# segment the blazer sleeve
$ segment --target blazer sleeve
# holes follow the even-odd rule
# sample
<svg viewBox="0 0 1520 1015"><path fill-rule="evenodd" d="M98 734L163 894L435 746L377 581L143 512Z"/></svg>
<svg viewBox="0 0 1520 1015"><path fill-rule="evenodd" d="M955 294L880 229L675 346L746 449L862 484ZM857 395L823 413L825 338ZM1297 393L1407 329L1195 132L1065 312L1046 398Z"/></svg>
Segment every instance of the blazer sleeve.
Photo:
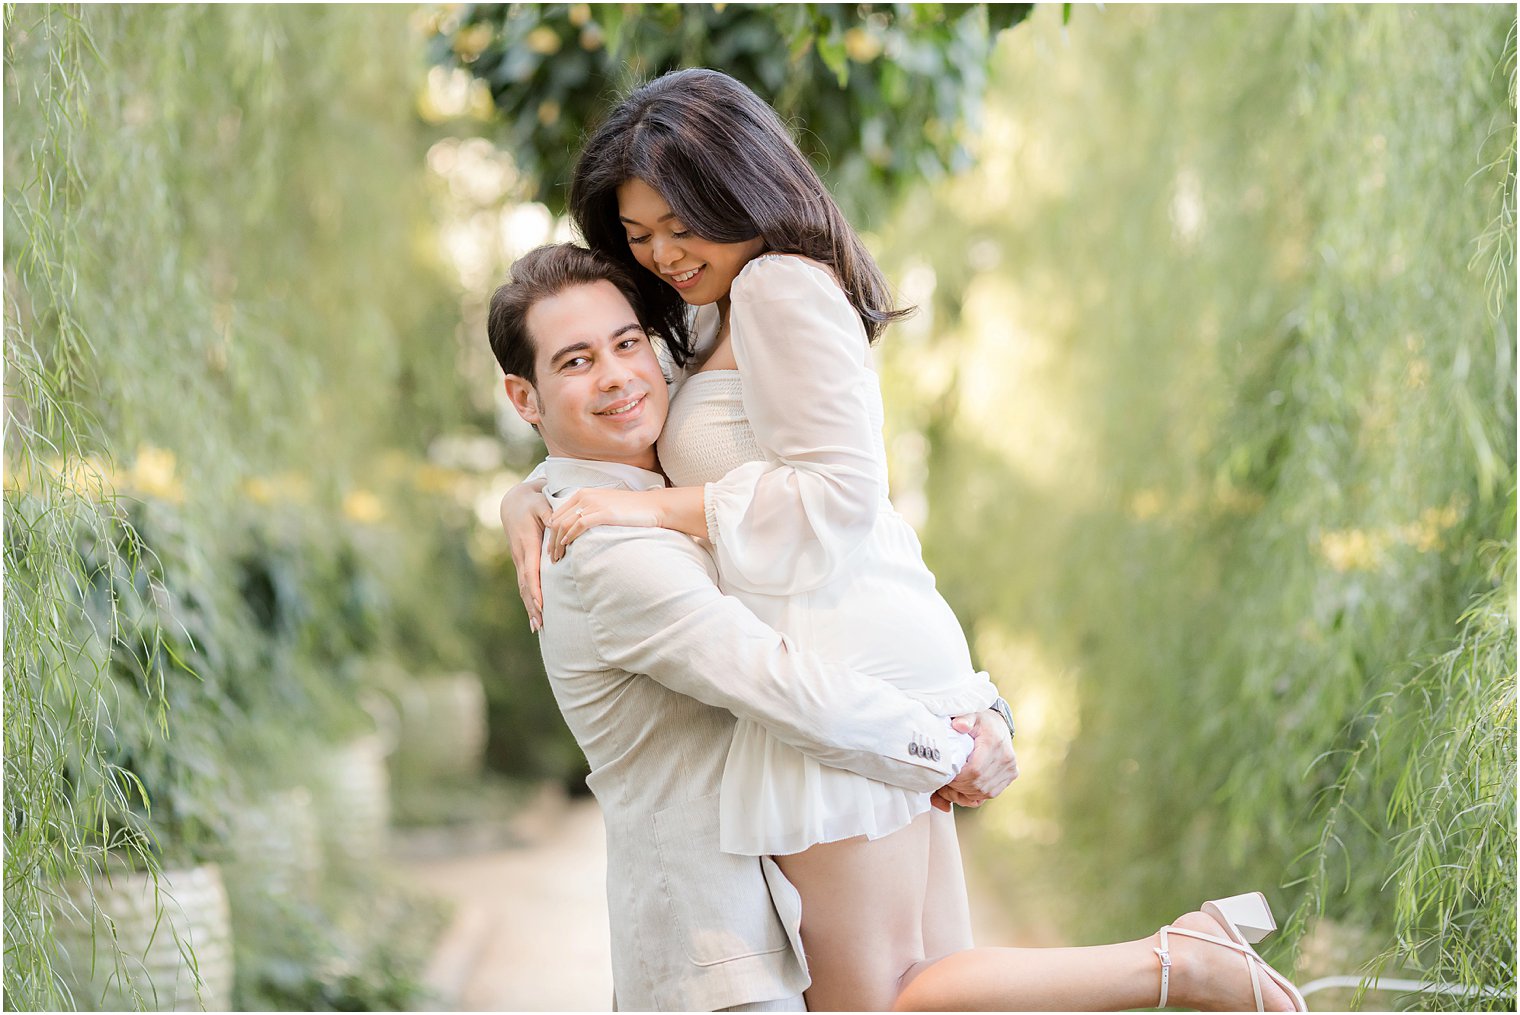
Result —
<svg viewBox="0 0 1520 1015"><path fill-rule="evenodd" d="M868 361L868 340L854 308L828 273L795 257L775 255L755 259L740 273L731 290L732 345L742 384L744 411L765 459L740 466L704 488L708 534L726 587L781 596L819 587L835 575L843 562L872 530L884 488L869 398L879 383Z"/></svg>
<svg viewBox="0 0 1520 1015"><path fill-rule="evenodd" d="M800 648L716 587L706 553L688 536L661 529L598 528L573 543L567 556L578 592L587 610L594 648L608 665L647 676L675 691L763 725L779 739L823 763L909 790L932 791L951 781L970 754L971 738L954 730L946 719L881 680L829 662Z"/></svg>

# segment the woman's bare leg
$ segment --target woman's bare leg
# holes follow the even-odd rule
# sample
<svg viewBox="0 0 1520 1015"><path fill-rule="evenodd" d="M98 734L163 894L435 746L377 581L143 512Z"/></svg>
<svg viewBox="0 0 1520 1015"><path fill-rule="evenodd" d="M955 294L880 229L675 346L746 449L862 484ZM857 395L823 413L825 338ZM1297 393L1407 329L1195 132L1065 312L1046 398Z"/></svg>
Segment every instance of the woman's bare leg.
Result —
<svg viewBox="0 0 1520 1015"><path fill-rule="evenodd" d="M1152 1007L1159 1001L1160 965L1155 949L1160 941L1154 936L1120 944L1063 948L973 948L921 966L896 1001L896 1011L1118 1010ZM1242 957L1229 949L1175 935L1170 940L1172 962L1169 1005L1214 1011L1250 1011L1255 1009L1248 966ZM1193 912L1174 921L1172 925L1224 937L1223 928L1206 914ZM1286 993L1263 975L1261 985L1264 1006L1271 1011L1292 1011L1292 1004Z"/></svg>
<svg viewBox="0 0 1520 1015"><path fill-rule="evenodd" d="M1113 1010L1146 1006L1156 1000L1157 958L1149 947L1136 948L1141 942L1090 949L1045 949L973 948L967 891L953 814L936 811L931 815L930 886L925 908L924 930L927 959L914 965L904 978L904 990L895 1002L896 1010Z"/></svg>
<svg viewBox="0 0 1520 1015"><path fill-rule="evenodd" d="M930 844L930 815L922 815L906 828L872 841L861 837L816 845L802 853L774 858L803 899L801 931L812 984L804 994L810 1011L889 1011L898 993L901 975L923 959L923 918Z"/></svg>
<svg viewBox="0 0 1520 1015"><path fill-rule="evenodd" d="M930 840L927 896L924 907L923 938L925 955L934 959L974 947L967 888L953 812L935 811L930 812Z"/></svg>
<svg viewBox="0 0 1520 1015"><path fill-rule="evenodd" d="M1063 948L966 948L940 958L946 948L970 944L969 913L953 823L941 812L930 812L898 832L870 842L863 837L818 845L801 854L774 857L803 898L802 934L813 984L805 994L809 1010L927 1010L932 1011L1121 1010L1154 1006L1159 998L1160 969L1155 936L1117 944ZM1206 1010L1241 1011L1255 1008L1246 961L1233 951L1181 936L1171 937L1170 1004ZM1223 937L1223 928L1204 913L1190 913L1174 921L1173 925ZM1292 1010L1288 996L1263 976L1263 998L1269 1010Z"/></svg>
<svg viewBox="0 0 1520 1015"><path fill-rule="evenodd" d="M1113 1011L1154 1006L1159 996L1159 965L1150 940L1081 948L975 948L953 954L919 969L894 1004L897 1011L1001 1011L1020 1010Z"/></svg>

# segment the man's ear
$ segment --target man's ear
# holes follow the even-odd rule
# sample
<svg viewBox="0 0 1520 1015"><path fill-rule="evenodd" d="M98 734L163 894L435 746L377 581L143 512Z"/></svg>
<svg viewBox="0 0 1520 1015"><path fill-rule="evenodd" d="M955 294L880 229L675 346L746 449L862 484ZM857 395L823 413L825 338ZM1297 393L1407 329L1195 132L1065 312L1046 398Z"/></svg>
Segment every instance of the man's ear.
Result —
<svg viewBox="0 0 1520 1015"><path fill-rule="evenodd" d="M505 389L517 413L529 424L536 426L540 423L541 412L536 391L531 383L526 378L508 373L505 377Z"/></svg>

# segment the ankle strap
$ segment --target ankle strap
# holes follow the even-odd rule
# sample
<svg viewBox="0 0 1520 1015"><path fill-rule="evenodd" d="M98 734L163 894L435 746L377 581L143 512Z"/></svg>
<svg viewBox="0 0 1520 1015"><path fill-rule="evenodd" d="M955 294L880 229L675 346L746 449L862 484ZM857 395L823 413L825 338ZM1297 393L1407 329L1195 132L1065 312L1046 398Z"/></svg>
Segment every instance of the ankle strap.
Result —
<svg viewBox="0 0 1520 1015"><path fill-rule="evenodd" d="M1171 964L1167 938L1169 927L1163 926L1158 932L1161 946L1153 949L1160 959L1161 973L1160 998L1157 1005L1158 1008L1166 1008L1169 989L1169 975Z"/></svg>
<svg viewBox="0 0 1520 1015"><path fill-rule="evenodd" d="M1256 1012L1263 1012L1264 1008L1257 965L1261 961L1250 948L1221 937L1168 925L1160 928L1158 932L1160 947L1153 948L1161 963L1161 979L1160 998L1157 1007L1166 1008L1169 991L1169 976L1172 963L1169 951L1168 934L1180 935L1226 947L1236 951L1245 957L1251 980Z"/></svg>

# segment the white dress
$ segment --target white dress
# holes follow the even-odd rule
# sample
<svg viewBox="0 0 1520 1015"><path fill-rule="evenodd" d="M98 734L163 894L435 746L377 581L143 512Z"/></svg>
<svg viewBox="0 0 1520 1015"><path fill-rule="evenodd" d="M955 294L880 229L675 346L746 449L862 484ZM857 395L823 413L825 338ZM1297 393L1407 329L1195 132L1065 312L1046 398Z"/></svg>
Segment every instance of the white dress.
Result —
<svg viewBox="0 0 1520 1015"><path fill-rule="evenodd" d="M707 523L722 588L800 646L884 680L943 716L986 708L997 694L985 673L975 672L961 626L935 587L914 531L888 502L881 394L860 319L830 275L794 256L762 255L745 266L731 288L731 342L738 369L691 373L678 382L658 449L662 466L675 486L705 485ZM751 722L740 719L727 760L720 803L721 845L725 852L756 855L797 853L816 843L864 835L874 838L898 830L929 809L929 797L820 764ZM708 348L716 335L717 309L704 306L695 315L697 347ZM957 734L954 749L963 756L970 739Z"/></svg>

